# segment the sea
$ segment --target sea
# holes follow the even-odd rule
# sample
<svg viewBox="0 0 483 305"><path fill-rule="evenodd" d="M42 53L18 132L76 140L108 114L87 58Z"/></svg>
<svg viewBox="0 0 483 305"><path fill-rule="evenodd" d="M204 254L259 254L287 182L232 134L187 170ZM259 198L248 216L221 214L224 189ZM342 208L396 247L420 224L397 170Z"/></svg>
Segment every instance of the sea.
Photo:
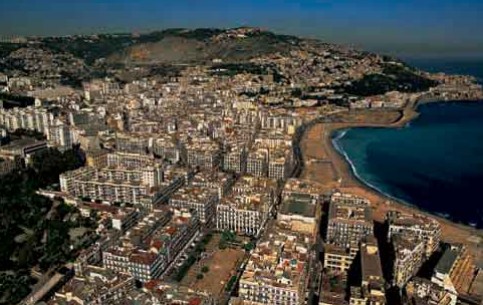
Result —
<svg viewBox="0 0 483 305"><path fill-rule="evenodd" d="M337 131L333 136L333 142L338 151L348 160L357 178L367 185L390 197L451 220L483 229L483 102L458 102L423 103L417 110L422 114L402 128L355 128ZM474 75L479 81L483 81L483 59L406 59L407 63L427 71Z"/></svg>

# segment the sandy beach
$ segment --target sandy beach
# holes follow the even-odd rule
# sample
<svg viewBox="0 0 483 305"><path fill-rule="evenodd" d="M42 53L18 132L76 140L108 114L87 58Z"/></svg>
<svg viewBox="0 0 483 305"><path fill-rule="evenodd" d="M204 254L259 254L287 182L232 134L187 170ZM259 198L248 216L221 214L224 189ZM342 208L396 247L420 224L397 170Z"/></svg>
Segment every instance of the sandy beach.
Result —
<svg viewBox="0 0 483 305"><path fill-rule="evenodd" d="M413 102L402 111L378 111L368 110L348 112L337 114L337 123L319 123L314 125L306 131L302 138L300 145L305 165L301 178L319 183L324 192L334 189L338 189L342 191L360 195L370 199L374 210L374 218L376 222L383 222L388 210L397 210L408 213L423 213L438 220L441 224L443 241L451 243L463 243L467 245L479 263L483 265L483 231L467 226L454 223L446 219L422 211L416 207L389 198L364 184L355 177L349 164L345 159L334 147L332 141L332 134L337 130L355 127L381 127L400 128L419 115Z"/></svg>

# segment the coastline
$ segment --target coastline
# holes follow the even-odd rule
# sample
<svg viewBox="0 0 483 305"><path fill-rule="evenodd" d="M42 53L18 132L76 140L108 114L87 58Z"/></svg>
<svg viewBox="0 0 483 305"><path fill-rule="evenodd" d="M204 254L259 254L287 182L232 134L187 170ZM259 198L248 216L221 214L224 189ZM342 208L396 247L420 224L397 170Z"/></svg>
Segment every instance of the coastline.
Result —
<svg viewBox="0 0 483 305"><path fill-rule="evenodd" d="M330 136L332 144L334 148L340 155L344 157L345 161L349 164L352 173L356 179L369 188L378 193L391 200L400 202L408 206L418 209L417 206L406 201L391 195L382 190L376 186L363 179L358 172L356 167L345 151L338 145L336 141L341 138L345 136L345 133L350 129L344 129L340 130L333 130ZM340 131L344 132L336 137L332 135L342 132ZM354 128L356 127L351 127Z"/></svg>
<svg viewBox="0 0 483 305"><path fill-rule="evenodd" d="M441 224L443 241L451 243L465 243L478 260L483 260L483 251L480 247L483 236L483 230L451 221L451 220L421 209L415 205L391 196L366 183L358 177L357 171L354 166L344 153L340 152L332 137L345 129L365 127L382 128L402 128L419 116L416 108L421 104L436 102L446 102L441 100L421 101L417 100L408 104L404 109L399 111L399 117L394 120L395 115L389 113L364 111L355 115L359 119L355 121L350 120L339 122L316 122L305 131L300 142L300 147L304 164L301 178L317 182L325 193L334 189L359 195L368 198L373 206L374 221L382 223L388 210L395 210L412 214L416 213L425 215L438 220ZM320 172L332 169L332 175ZM346 117L355 113L346 113Z"/></svg>

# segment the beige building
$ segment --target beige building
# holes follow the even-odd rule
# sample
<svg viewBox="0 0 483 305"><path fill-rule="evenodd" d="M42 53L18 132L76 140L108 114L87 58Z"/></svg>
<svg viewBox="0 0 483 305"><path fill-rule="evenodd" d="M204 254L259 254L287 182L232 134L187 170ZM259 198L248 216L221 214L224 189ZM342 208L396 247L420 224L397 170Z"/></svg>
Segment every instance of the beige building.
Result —
<svg viewBox="0 0 483 305"><path fill-rule="evenodd" d="M231 192L231 189L235 181L233 174L215 171L201 171L194 176L191 180L189 184L195 187L200 187L212 189L217 193L219 200Z"/></svg>
<svg viewBox="0 0 483 305"><path fill-rule="evenodd" d="M154 227L152 221L142 222L127 232L118 245L109 248L103 252L103 263L104 267L118 272L131 274L136 280L143 282L158 278L179 253L199 232L199 222L197 216L185 210L176 210L175 208L173 217L166 223L160 222Z"/></svg>
<svg viewBox="0 0 483 305"><path fill-rule="evenodd" d="M152 167L136 169L112 168L99 169L88 167L84 167L73 171L65 172L59 176L61 191L76 197L86 197L93 199L109 202L126 202L134 204L151 205L156 195L155 188L161 183L162 171L161 167Z"/></svg>
<svg viewBox="0 0 483 305"><path fill-rule="evenodd" d="M432 218L419 214L410 215L395 211L389 211L386 216L386 220L388 227L388 240L390 240L393 235L398 234L416 236L424 242L424 252L425 259L429 258L431 255L439 246L441 235L441 228L439 223Z"/></svg>
<svg viewBox="0 0 483 305"><path fill-rule="evenodd" d="M249 152L247 159L246 173L253 176L258 177L268 177L268 150L264 148L258 148Z"/></svg>
<svg viewBox="0 0 483 305"><path fill-rule="evenodd" d="M320 192L319 188L309 181L306 181L298 179L289 179L285 184L282 193L282 202L277 215L277 220L286 224L291 227L292 230L310 234L314 236L318 233L318 229L320 218Z"/></svg>
<svg viewBox="0 0 483 305"><path fill-rule="evenodd" d="M324 268L331 271L347 273L350 268L352 264L357 252L346 248L342 248L331 244L326 244L324 247Z"/></svg>
<svg viewBox="0 0 483 305"><path fill-rule="evenodd" d="M424 261L425 252L424 243L422 240L414 236L413 237L406 235L393 235L392 240L392 244L394 256L393 265L393 284L401 288L405 286L408 281L418 272Z"/></svg>
<svg viewBox="0 0 483 305"><path fill-rule="evenodd" d="M379 250L377 244L377 242L373 236L368 236L361 244L360 251L361 281L359 285L350 287L350 305L382 305L386 304L384 284L385 282L383 276Z"/></svg>
<svg viewBox="0 0 483 305"><path fill-rule="evenodd" d="M310 256L310 248L312 243L312 239L305 235L283 230L282 228L275 227L273 231L267 233L254 250L240 279L239 286L239 297L249 304L283 304L292 305L305 304L305 294L307 287Z"/></svg>
<svg viewBox="0 0 483 305"><path fill-rule="evenodd" d="M291 147L284 149L285 148L279 149L271 149L269 154L268 161L268 177L273 179L280 180L284 180L288 178L292 174L295 164L294 158L293 151L292 147Z"/></svg>
<svg viewBox="0 0 483 305"><path fill-rule="evenodd" d="M212 170L220 168L222 164L222 153L220 148L218 144L214 142L207 139L199 139L191 143L187 143L186 146L187 164L194 168L198 168L208 170Z"/></svg>
<svg viewBox="0 0 483 305"><path fill-rule="evenodd" d="M329 210L328 221L328 225L326 237L326 242L332 244L345 248L357 248L359 243L364 237L373 235L373 225L372 212L367 199L349 194L336 193L331 196Z"/></svg>
<svg viewBox="0 0 483 305"><path fill-rule="evenodd" d="M248 154L245 145L240 145L235 147L230 148L230 150L224 154L223 159L223 169L226 171L238 173L245 173L247 165L247 156Z"/></svg>
<svg viewBox="0 0 483 305"><path fill-rule="evenodd" d="M117 273L110 269L93 266L89 266L84 269L82 274L78 274L64 285L56 292L51 300L46 303L50 305L65 304L79 305L98 304L115 305L123 301L130 291L135 290L135 282L134 277L126 273Z"/></svg>
<svg viewBox="0 0 483 305"><path fill-rule="evenodd" d="M215 219L216 210L216 206L219 201L217 192L213 189L200 187L185 186L185 187L180 188L177 192L173 194L169 200L169 206L176 208L190 209L194 209L197 213L200 220L204 225L209 226L212 224Z"/></svg>
<svg viewBox="0 0 483 305"><path fill-rule="evenodd" d="M431 279L431 281L446 291L450 292L454 295L467 294L474 276L476 268L472 257L467 248L461 244L455 245L447 245L433 272Z"/></svg>
<svg viewBox="0 0 483 305"><path fill-rule="evenodd" d="M66 172L60 175L60 181L61 191L76 197L86 197L107 202L125 202L144 205L149 207L165 193L170 193L179 187L185 182L184 178L170 180L172 167L164 164L159 160L149 155L121 152L110 153L100 150L88 152L87 157L87 166L73 171Z"/></svg>

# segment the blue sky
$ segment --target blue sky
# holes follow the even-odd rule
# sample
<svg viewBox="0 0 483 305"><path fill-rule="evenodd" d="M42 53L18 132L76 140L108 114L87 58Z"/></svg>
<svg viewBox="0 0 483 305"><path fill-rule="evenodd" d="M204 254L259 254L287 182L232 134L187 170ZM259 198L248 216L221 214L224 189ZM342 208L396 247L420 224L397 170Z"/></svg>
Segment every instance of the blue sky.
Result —
<svg viewBox="0 0 483 305"><path fill-rule="evenodd" d="M245 25L262 27L278 32L320 38L329 42L350 44L371 50L400 54L483 54L483 4L482 0L457 1L453 0L340 0L336 1L322 0L308 0L304 1L282 0L278 1L248 0L244 1L226 0L0 0L0 35L54 35L122 31L143 31L175 27L233 27Z"/></svg>

